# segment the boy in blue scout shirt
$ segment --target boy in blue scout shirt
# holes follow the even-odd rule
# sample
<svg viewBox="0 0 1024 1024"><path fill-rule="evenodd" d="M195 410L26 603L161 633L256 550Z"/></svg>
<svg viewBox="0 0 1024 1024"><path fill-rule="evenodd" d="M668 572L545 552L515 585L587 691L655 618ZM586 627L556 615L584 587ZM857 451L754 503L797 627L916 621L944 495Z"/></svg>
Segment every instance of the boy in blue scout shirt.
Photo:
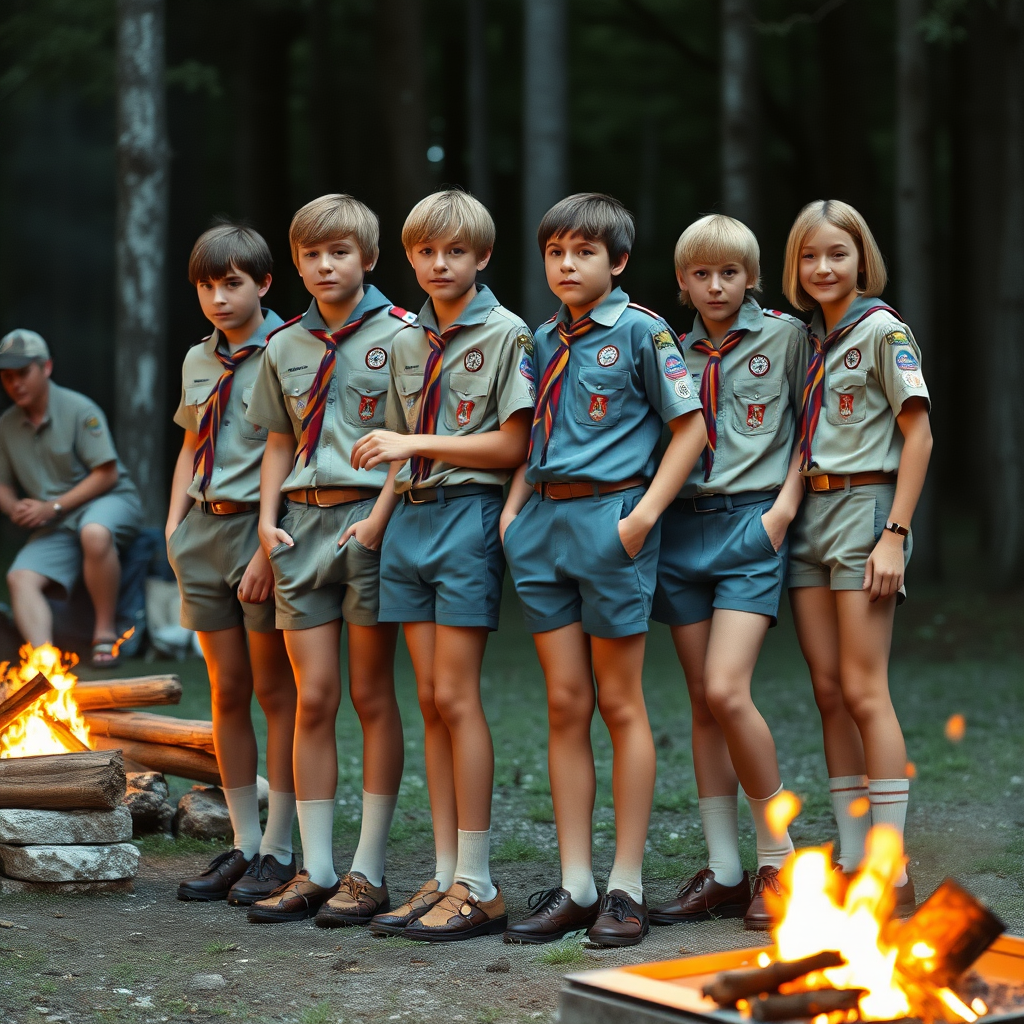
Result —
<svg viewBox="0 0 1024 1024"><path fill-rule="evenodd" d="M475 281L490 259L495 237L494 222L484 206L465 192L449 190L426 197L412 209L403 227L402 243L427 298L416 325L401 330L393 342L387 418L391 431L372 431L353 447L352 464L367 469L386 461L401 465L396 485L402 501L389 522L382 549L380 620L402 622L415 673L425 728L425 754L437 858L435 873L405 905L375 918L370 930L431 942L452 941L504 931L508 921L503 896L491 880L489 866L490 821L494 751L480 698L480 671L488 632L497 628L505 564L498 529L505 483L526 455L534 402L530 383L520 371L520 361L533 344L525 322L499 305L491 290Z"/></svg>
<svg viewBox="0 0 1024 1024"><path fill-rule="evenodd" d="M393 469L356 470L349 463L350 448L371 428L384 425L391 341L410 317L363 280L377 262L379 225L373 212L349 195L331 194L312 201L297 212L289 229L293 260L313 300L305 314L278 329L270 338L246 416L270 430L261 472L260 538L274 570L277 626L282 629L298 687L294 769L304 868L270 897L251 905L249 919L255 922L292 921L316 915L317 925L366 924L374 912L389 905L384 870L386 843L402 773L403 737L392 677L397 626L378 623L379 546L394 504ZM363 729L363 796L360 840L349 871L339 879L333 867L332 832L337 773L335 725L341 690L339 647L342 618L348 623L349 690Z"/></svg>
<svg viewBox="0 0 1024 1024"><path fill-rule="evenodd" d="M758 242L748 227L728 216L709 214L689 226L677 241L674 264L683 302L697 310L692 332L679 339L700 394L708 441L681 492L664 514L653 618L668 624L683 668L691 704L694 765L701 817L709 852L709 864L683 883L674 899L651 910L651 921L662 924L741 915L747 928L766 928L772 923L764 892L776 889L776 874L793 847L788 834L776 835L768 823L767 804L782 788L774 743L769 728L750 697L751 678L766 631L775 622L785 575L787 530L803 497L794 443L809 350L804 324L785 314L760 309L753 296L760 279ZM737 827L737 782L742 783L756 826L758 867L752 900L749 878L741 866Z"/></svg>
<svg viewBox="0 0 1024 1024"><path fill-rule="evenodd" d="M641 687L645 637L655 583L661 514L679 491L706 441L699 400L671 331L657 315L632 304L615 282L627 263L634 236L633 218L617 200L598 194L578 194L559 202L544 216L537 235L550 288L563 303L555 317L537 331L532 359L520 369L538 389L527 463L516 472L501 520L506 556L547 681L549 718L549 768L562 871L561 885L546 892L529 918L509 927L505 941L541 943L585 927L595 944L615 946L639 943L650 927L640 878L655 778L655 753ZM592 818L596 781L589 733L596 700L612 738L617 852L605 895L599 902L592 871ZM673 434L659 466L654 455L665 421Z"/></svg>
<svg viewBox="0 0 1024 1024"><path fill-rule="evenodd" d="M196 242L189 260L189 282L196 287L202 311L216 328L209 337L189 350L182 367L182 397L174 419L186 432L174 473L165 532L169 559L180 584L182 625L197 631L210 678L215 748L234 836L233 849L217 856L203 873L178 885L178 899L252 904L291 878L295 872L292 838L295 802L292 768L296 691L281 632L275 629L272 570L257 537L260 471L267 431L246 421L245 412L266 347L267 334L282 324L279 317L259 303L271 285L272 256L262 236L249 228L226 224L209 229ZM267 770L270 786L266 832L261 831L256 781L257 746L250 711L254 691L267 719Z"/></svg>

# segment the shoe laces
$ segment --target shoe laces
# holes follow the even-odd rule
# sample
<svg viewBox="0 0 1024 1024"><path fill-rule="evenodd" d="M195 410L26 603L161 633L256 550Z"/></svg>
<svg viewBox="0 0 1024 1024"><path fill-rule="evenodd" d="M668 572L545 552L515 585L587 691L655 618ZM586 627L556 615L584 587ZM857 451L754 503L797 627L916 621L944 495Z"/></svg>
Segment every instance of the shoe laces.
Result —
<svg viewBox="0 0 1024 1024"><path fill-rule="evenodd" d="M758 872L754 879L753 894L755 897L763 892L766 888L770 888L777 894L781 895L781 884L779 878L779 874L777 870L772 870L766 873Z"/></svg>
<svg viewBox="0 0 1024 1024"><path fill-rule="evenodd" d="M232 849L217 855L210 863L203 874L211 874L234 856L237 851Z"/></svg>
<svg viewBox="0 0 1024 1024"><path fill-rule="evenodd" d="M347 873L340 879L339 890L339 894L343 893L355 902L358 902L362 896L370 886L369 882L358 879L352 873Z"/></svg>
<svg viewBox="0 0 1024 1024"><path fill-rule="evenodd" d="M681 883L676 896L680 897L692 892L697 893L701 892L706 883L710 880L713 873L709 867L701 868L695 875Z"/></svg>
<svg viewBox="0 0 1024 1024"><path fill-rule="evenodd" d="M560 899L563 889L559 886L558 886L534 892L528 899L528 908L535 913L540 913L553 907Z"/></svg>
<svg viewBox="0 0 1024 1024"><path fill-rule="evenodd" d="M269 862L271 855L264 855L258 856L258 863L255 873L258 880L263 881L267 881L274 877L274 871Z"/></svg>
<svg viewBox="0 0 1024 1024"><path fill-rule="evenodd" d="M600 911L602 915L609 914L615 917L619 922L624 922L628 919L637 917L629 902L625 897L607 893L603 899Z"/></svg>

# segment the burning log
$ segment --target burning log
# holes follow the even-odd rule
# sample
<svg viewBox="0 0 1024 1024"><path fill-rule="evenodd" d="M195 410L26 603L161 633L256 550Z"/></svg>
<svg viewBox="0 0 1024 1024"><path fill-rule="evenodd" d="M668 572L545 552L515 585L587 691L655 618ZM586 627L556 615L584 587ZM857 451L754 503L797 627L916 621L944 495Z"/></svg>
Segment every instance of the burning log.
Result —
<svg viewBox="0 0 1024 1024"><path fill-rule="evenodd" d="M121 750L125 758L137 763L148 770L214 784L221 785L221 778L216 759L212 754L192 748L94 735L89 738L95 750Z"/></svg>
<svg viewBox="0 0 1024 1024"><path fill-rule="evenodd" d="M144 712L112 710L88 713L84 716L92 736L100 736L194 748L214 754L213 732L212 723L207 721L180 719L163 715Z"/></svg>
<svg viewBox="0 0 1024 1024"><path fill-rule="evenodd" d="M175 675L156 675L154 676L113 680L79 681L74 688L74 697L81 711L91 710L179 704L182 696L182 689L179 677Z"/></svg>
<svg viewBox="0 0 1024 1024"><path fill-rule="evenodd" d="M0 703L0 732L4 731L11 723L37 701L51 693L53 688L48 678L42 673L37 673L35 677L4 698Z"/></svg>
<svg viewBox="0 0 1024 1024"><path fill-rule="evenodd" d="M112 809L120 805L126 789L126 777L120 752L115 750L47 755L0 759L0 808L65 809Z"/></svg>
<svg viewBox="0 0 1024 1024"><path fill-rule="evenodd" d="M845 961L839 953L832 951L824 951L792 962L774 962L765 967L746 970L723 972L716 976L714 980L703 988L704 995L715 1000L720 1006L733 1006L738 1000L765 993L776 993L781 985L797 980L812 972L843 965Z"/></svg>
<svg viewBox="0 0 1024 1024"><path fill-rule="evenodd" d="M859 1000L865 993L865 989L843 989L826 988L788 994L768 994L750 1001L750 1014L755 1021L771 1022L813 1017L838 1011L857 1010Z"/></svg>
<svg viewBox="0 0 1024 1024"><path fill-rule="evenodd" d="M44 708L40 712L49 729L56 735L61 743L71 752L78 752L89 751L90 747L77 736L68 725Z"/></svg>

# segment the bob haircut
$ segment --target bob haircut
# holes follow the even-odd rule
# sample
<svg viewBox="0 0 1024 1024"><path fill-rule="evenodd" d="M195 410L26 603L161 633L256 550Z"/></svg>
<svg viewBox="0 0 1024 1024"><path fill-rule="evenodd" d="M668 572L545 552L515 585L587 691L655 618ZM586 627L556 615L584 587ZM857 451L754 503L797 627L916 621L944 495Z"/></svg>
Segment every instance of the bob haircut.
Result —
<svg viewBox="0 0 1024 1024"><path fill-rule="evenodd" d="M188 281L194 286L201 282L218 280L228 276L233 270L245 273L261 286L271 273L273 265L272 255L264 238L256 231L248 227L230 223L223 223L208 229L197 240L190 255L188 266Z"/></svg>
<svg viewBox="0 0 1024 1024"><path fill-rule="evenodd" d="M311 201L298 210L293 217L289 230L289 240L293 262L298 268L298 252L300 248L347 237L353 237L365 263L375 263L379 254L379 224L377 216L365 204L346 194L328 194Z"/></svg>
<svg viewBox="0 0 1024 1024"><path fill-rule="evenodd" d="M799 310L811 311L817 304L801 285L799 277L800 252L809 236L827 222L848 233L856 244L859 260L856 289L861 296L874 297L881 295L887 282L885 263L877 244L864 218L855 208L839 200L818 200L807 204L799 213L791 229L787 242L783 275L783 292L790 303Z"/></svg>
<svg viewBox="0 0 1024 1024"><path fill-rule="evenodd" d="M479 256L484 256L493 249L496 232L495 225L490 213L482 203L469 193L459 189L448 189L430 195L419 201L410 212L404 224L401 236L403 247L407 250L420 243L435 239L453 239L461 242Z"/></svg>
<svg viewBox="0 0 1024 1024"><path fill-rule="evenodd" d="M607 249L613 265L630 252L635 241L635 228L633 216L620 201L606 194L594 193L578 193L565 198L554 205L544 216L538 228L538 242L542 256L546 254L546 246L551 239L569 235L579 234L588 240L603 243Z"/></svg>
<svg viewBox="0 0 1024 1024"><path fill-rule="evenodd" d="M722 214L709 214L692 223L681 234L675 246L674 258L676 271L680 277L689 268L696 265L719 265L729 263L738 263L746 270L749 290L759 290L760 283L759 245L752 231L740 221ZM686 289L680 286L680 300L686 305L693 306Z"/></svg>

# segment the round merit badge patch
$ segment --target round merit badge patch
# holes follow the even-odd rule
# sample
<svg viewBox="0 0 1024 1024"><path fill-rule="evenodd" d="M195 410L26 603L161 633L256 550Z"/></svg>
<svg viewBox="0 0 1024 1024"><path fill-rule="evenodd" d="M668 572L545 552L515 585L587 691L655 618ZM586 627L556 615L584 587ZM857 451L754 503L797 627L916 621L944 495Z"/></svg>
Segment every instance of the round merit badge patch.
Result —
<svg viewBox="0 0 1024 1024"><path fill-rule="evenodd" d="M477 348L473 348L467 352L464 358L464 365L466 370L470 372L476 372L480 370L484 364L484 357L481 351Z"/></svg>
<svg viewBox="0 0 1024 1024"><path fill-rule="evenodd" d="M535 381L533 368L531 360L525 356L521 360L519 366L519 372L525 379L531 383Z"/></svg>
<svg viewBox="0 0 1024 1024"><path fill-rule="evenodd" d="M903 378L907 386L914 389L920 389L924 387L924 383L922 379L917 373L911 372L903 372Z"/></svg>
<svg viewBox="0 0 1024 1024"><path fill-rule="evenodd" d="M844 366L849 369L854 369L859 366L862 356L860 350L856 348L852 348L844 354Z"/></svg>
<svg viewBox="0 0 1024 1024"><path fill-rule="evenodd" d="M607 345L600 349L597 355L597 361L600 366L605 367L610 367L619 360L619 351L615 345Z"/></svg>
<svg viewBox="0 0 1024 1024"><path fill-rule="evenodd" d="M897 368L902 371L914 371L919 369L919 365L913 353L908 350L900 350L896 355L895 359Z"/></svg>
<svg viewBox="0 0 1024 1024"><path fill-rule="evenodd" d="M679 355L672 353L665 358L664 367L664 373L667 378L671 380L677 380L687 376L688 372L684 361Z"/></svg>
<svg viewBox="0 0 1024 1024"><path fill-rule="evenodd" d="M685 399L691 397L691 391L689 386L685 380L678 380L674 386L674 390L678 397Z"/></svg>
<svg viewBox="0 0 1024 1024"><path fill-rule="evenodd" d="M752 356L748 363L749 372L756 377L762 377L769 372L771 364L769 358L763 354L759 353Z"/></svg>
<svg viewBox="0 0 1024 1024"><path fill-rule="evenodd" d="M382 369L386 365L388 357L386 352L383 348L375 347L368 351L365 358L365 362L368 368L376 370Z"/></svg>

